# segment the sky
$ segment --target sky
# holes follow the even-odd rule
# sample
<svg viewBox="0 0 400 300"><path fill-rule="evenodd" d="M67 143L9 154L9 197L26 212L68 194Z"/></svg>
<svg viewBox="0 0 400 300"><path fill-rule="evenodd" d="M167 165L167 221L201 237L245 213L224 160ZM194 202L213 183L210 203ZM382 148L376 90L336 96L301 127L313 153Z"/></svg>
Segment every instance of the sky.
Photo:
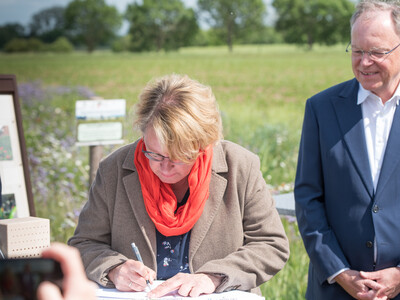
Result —
<svg viewBox="0 0 400 300"><path fill-rule="evenodd" d="M24 26L28 25L30 21L32 16L42 10L55 6L61 6L66 7L71 0L0 0L0 26L9 23L18 23ZM127 4L132 3L134 0L104 0L109 5L115 6L121 13L125 12ZM182 0L185 6L195 8L196 6L197 0ZM129 26L127 22L125 22L120 30L120 34L123 34L127 32ZM270 11L270 4L272 0L263 0L268 6Z"/></svg>
<svg viewBox="0 0 400 300"><path fill-rule="evenodd" d="M0 25L4 25L6 23L18 23L24 26L28 25L30 21L32 16L42 10L55 6L61 6L66 7L71 0L0 0ZM132 0L104 0L109 5L115 6L120 13L125 12L127 4L132 3ZM182 0L186 7L195 7L196 0ZM124 24L121 31L127 30L128 25Z"/></svg>
<svg viewBox="0 0 400 300"><path fill-rule="evenodd" d="M27 26L32 16L36 13L44 9L49 8L55 6L61 6L66 7L71 0L0 0L0 25L5 24L3 23L17 22L25 26ZM106 0L106 4L107 3L116 7L121 12L125 10L127 3L132 0Z"/></svg>

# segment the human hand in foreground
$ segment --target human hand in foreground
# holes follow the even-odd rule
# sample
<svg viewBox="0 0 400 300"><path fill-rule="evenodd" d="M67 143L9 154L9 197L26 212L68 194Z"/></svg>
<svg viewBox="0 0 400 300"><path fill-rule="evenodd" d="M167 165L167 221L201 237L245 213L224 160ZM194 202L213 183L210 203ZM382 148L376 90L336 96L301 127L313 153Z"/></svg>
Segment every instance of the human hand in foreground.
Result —
<svg viewBox="0 0 400 300"><path fill-rule="evenodd" d="M377 293L377 297L381 297L378 299L384 299L385 295L389 299L395 298L399 294L400 290L400 267L394 267L372 272L360 272L360 276L365 279L372 280L383 286ZM372 299L370 298L363 298L361 294L359 299Z"/></svg>
<svg viewBox="0 0 400 300"><path fill-rule="evenodd" d="M37 296L39 300L95 300L96 298L95 292L96 284L88 280L85 273L79 252L77 249L60 243L53 243L50 248L45 249L42 254L42 257L47 258L51 258L59 262L64 276L62 285L63 291L63 296L59 289L55 284L45 281L40 284L37 291Z"/></svg>
<svg viewBox="0 0 400 300"><path fill-rule="evenodd" d="M134 260L127 260L126 262L118 266L111 270L108 274L109 279L113 282L116 288L121 291L144 291L146 287L146 280L149 280L151 284L156 277L156 273L151 269L147 267L142 263L138 261Z"/></svg>
<svg viewBox="0 0 400 300"><path fill-rule="evenodd" d="M198 274L178 273L178 274L162 283L146 295L150 298L156 298L161 297L173 291L177 290L180 295L185 297L189 296L192 297L196 297L202 294L208 294L213 293L216 289L221 283L222 277L218 276L214 276L210 274Z"/></svg>
<svg viewBox="0 0 400 300"><path fill-rule="evenodd" d="M378 291L384 287L384 286L370 279L362 278L359 271L351 270L346 270L335 277L336 282L341 285L344 290L353 297L357 299L379 299L386 300L387 298L386 296L382 297L378 295Z"/></svg>

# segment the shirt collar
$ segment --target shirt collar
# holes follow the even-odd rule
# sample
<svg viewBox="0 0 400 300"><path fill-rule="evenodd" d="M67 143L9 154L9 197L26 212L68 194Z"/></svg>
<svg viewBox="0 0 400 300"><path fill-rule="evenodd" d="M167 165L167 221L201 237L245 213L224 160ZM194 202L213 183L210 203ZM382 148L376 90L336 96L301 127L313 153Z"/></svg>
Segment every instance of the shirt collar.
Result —
<svg viewBox="0 0 400 300"><path fill-rule="evenodd" d="M372 99L381 100L380 97L379 97L370 91L363 88L363 86L359 83L358 97L357 101L357 105L361 104L368 98ZM393 99L396 101L396 105L399 105L400 99L400 83L391 99L387 100L389 101Z"/></svg>

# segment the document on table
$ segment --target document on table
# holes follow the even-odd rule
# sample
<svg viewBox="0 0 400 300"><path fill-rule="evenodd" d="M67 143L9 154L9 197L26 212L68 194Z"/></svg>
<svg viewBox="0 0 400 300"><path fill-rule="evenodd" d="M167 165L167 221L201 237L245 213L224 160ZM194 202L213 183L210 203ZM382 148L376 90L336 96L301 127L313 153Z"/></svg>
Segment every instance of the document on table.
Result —
<svg viewBox="0 0 400 300"><path fill-rule="evenodd" d="M228 292L220 293L213 293L215 294L202 295L198 297L185 297L181 296L175 291L168 294L162 297L156 299L186 299L221 300L265 300L265 298L251 293L236 290ZM113 289L101 287L97 289L96 294L98 300L128 299L137 300L145 300L149 299L147 296L147 292L121 292L116 289ZM164 281L155 281L152 286L153 289L158 285Z"/></svg>

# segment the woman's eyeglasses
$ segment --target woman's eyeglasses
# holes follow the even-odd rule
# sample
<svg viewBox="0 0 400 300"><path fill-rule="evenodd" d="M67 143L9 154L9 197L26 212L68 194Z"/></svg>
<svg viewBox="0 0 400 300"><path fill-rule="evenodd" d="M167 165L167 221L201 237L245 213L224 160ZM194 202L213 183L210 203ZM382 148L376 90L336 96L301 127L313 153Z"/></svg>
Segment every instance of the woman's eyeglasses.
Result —
<svg viewBox="0 0 400 300"><path fill-rule="evenodd" d="M157 162L161 162L165 159L168 159L172 164L181 165L186 164L185 162L179 161L173 161L168 157L164 156L160 154L149 151L145 151L143 148L142 151L146 157L150 160L157 161Z"/></svg>

